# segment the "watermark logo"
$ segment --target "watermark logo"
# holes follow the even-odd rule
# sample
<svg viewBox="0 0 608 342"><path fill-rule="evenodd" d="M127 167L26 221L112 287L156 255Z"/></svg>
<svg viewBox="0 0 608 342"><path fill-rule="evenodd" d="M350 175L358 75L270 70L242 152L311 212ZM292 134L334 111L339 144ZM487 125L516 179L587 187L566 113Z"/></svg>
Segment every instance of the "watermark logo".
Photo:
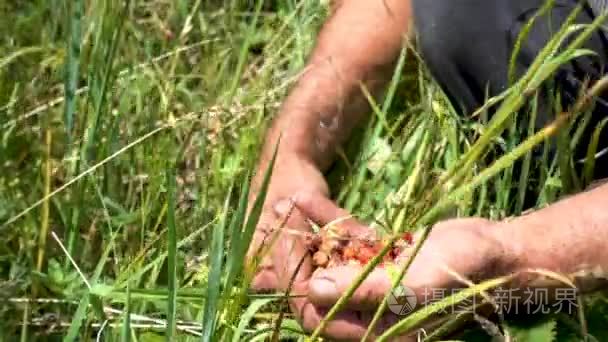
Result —
<svg viewBox="0 0 608 342"><path fill-rule="evenodd" d="M398 315L405 315L410 313L414 311L416 307L417 302L417 298L414 292L410 288L400 285L390 293L387 301L389 309L394 313Z"/></svg>
<svg viewBox="0 0 608 342"><path fill-rule="evenodd" d="M572 314L578 310L578 293L576 288L558 288L551 291L547 288L527 288L523 289L515 288L504 288L498 287L487 293L496 306L497 312L504 314L514 314L525 313L529 315L540 313L546 314L554 312ZM388 307L394 314L402 316L410 314L417 309L416 305L423 306L429 305L443 301L440 309L436 313L443 314L450 314L466 312L474 312L476 307L486 301L478 302L482 298L478 296L458 297L453 296L464 289L452 288L426 288L420 294L420 304L413 290L407 287L400 285L391 292L388 298Z"/></svg>

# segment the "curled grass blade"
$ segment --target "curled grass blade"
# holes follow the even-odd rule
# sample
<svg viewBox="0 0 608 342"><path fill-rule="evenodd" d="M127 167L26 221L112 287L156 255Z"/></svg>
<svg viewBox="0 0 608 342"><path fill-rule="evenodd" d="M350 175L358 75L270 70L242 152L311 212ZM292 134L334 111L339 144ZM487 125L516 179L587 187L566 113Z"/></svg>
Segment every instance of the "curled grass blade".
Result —
<svg viewBox="0 0 608 342"><path fill-rule="evenodd" d="M533 16L524 26L518 36L513 48L509 65L509 77L508 75L509 84L513 84L515 80L515 75L516 69L515 65L521 51L522 44L528 36L531 29L534 24L538 19L546 14L553 8L555 4L555 0L547 0L545 3Z"/></svg>
<svg viewBox="0 0 608 342"><path fill-rule="evenodd" d="M4 68L13 63L18 59L23 56L34 53L38 53L44 51L44 48L35 46L31 46L29 47L25 47L9 54L9 55L0 59L0 69ZM0 107L0 112L6 109L4 107Z"/></svg>

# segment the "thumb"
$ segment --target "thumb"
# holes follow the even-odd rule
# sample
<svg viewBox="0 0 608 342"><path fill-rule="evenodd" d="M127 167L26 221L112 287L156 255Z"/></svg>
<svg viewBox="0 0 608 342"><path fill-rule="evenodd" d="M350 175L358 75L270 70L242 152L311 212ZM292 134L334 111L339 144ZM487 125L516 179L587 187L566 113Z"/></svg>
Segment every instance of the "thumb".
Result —
<svg viewBox="0 0 608 342"><path fill-rule="evenodd" d="M345 265L326 269L320 269L315 272L309 284L309 300L313 303L322 307L332 306L345 293L358 277L362 271L362 267L357 265ZM392 288L390 278L385 268L375 268L357 289L346 305L348 308L354 310L374 310Z"/></svg>

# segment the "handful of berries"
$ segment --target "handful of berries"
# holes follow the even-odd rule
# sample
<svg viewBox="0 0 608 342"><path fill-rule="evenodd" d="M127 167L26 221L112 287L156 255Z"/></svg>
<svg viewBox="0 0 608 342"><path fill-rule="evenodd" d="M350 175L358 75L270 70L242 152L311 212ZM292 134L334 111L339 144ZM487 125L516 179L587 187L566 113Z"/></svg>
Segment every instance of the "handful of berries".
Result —
<svg viewBox="0 0 608 342"><path fill-rule="evenodd" d="M389 239L380 239L373 237L356 237L342 232L335 227L322 228L318 233L307 237L307 244L309 249L313 256L313 263L315 267L326 268L350 264L366 265L372 259L381 252L384 247L389 243ZM403 250L413 244L413 235L407 231L393 244L380 265L381 266L387 263L395 263L395 260Z"/></svg>

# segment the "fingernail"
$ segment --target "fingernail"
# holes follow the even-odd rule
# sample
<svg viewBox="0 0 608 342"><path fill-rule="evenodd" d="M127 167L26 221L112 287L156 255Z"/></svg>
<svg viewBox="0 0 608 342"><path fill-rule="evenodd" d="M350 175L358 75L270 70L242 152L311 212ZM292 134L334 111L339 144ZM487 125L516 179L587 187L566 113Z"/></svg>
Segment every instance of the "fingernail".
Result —
<svg viewBox="0 0 608 342"><path fill-rule="evenodd" d="M338 290L334 281L327 279L316 279L310 283L310 289L308 289L318 297L322 298L326 298L330 300L338 298L339 294Z"/></svg>
<svg viewBox="0 0 608 342"><path fill-rule="evenodd" d="M276 214L282 216L288 215L290 210L291 210L292 205L292 201L290 200L279 200L273 207L273 208Z"/></svg>

